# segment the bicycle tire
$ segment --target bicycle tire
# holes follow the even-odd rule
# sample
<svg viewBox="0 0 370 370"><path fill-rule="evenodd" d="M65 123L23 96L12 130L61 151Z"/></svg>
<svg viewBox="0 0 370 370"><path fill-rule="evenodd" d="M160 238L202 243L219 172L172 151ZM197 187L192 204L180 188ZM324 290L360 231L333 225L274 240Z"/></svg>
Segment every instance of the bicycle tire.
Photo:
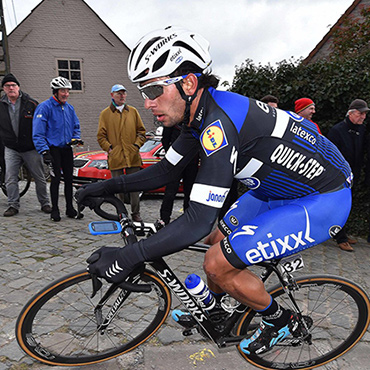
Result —
<svg viewBox="0 0 370 370"><path fill-rule="evenodd" d="M168 315L171 305L171 298L170 291L155 274L147 270L140 275L138 283L150 284L152 288L151 293L129 293L123 305L113 314L115 315L103 335L97 329L97 320L93 309L108 288L108 284L104 284L94 298L90 298L92 291L92 281L88 271L84 270L66 276L52 283L31 298L19 315L16 325L16 336L18 343L24 352L38 361L51 365L72 366L90 365L108 360L131 351L152 336L161 326ZM120 288L108 298L103 314L105 318L121 290Z"/></svg>
<svg viewBox="0 0 370 370"><path fill-rule="evenodd" d="M27 192L30 186L32 178L31 174L27 167L23 164L22 165L19 170L18 176L18 180L19 192L20 197L24 196ZM1 187L5 196L7 196L7 192L5 184L5 177L4 179Z"/></svg>
<svg viewBox="0 0 370 370"><path fill-rule="evenodd" d="M312 345L305 342L292 341L293 337L290 336L267 352L261 354L247 355L237 346L238 350L245 359L252 364L263 369L312 369L326 364L336 359L351 349L361 338L365 333L370 323L370 305L369 298L360 286L342 277L319 275L301 277L296 279L299 290L292 292L304 316L308 316L313 320L310 330L312 337ZM255 311L249 309L241 319L237 328L237 335L250 336L254 331L260 320L256 315ZM293 309L289 299L281 285L277 285L268 290L282 307ZM248 332L248 326L254 329Z"/></svg>

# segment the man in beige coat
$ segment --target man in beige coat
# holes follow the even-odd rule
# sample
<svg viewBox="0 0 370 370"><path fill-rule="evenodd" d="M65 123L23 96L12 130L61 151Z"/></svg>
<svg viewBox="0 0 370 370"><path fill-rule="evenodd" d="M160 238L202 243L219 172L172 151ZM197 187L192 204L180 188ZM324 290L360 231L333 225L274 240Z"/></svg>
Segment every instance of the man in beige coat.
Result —
<svg viewBox="0 0 370 370"><path fill-rule="evenodd" d="M108 165L113 177L118 177L124 173L129 174L139 171L142 162L139 150L146 140L146 130L138 111L133 107L126 104L127 92L123 85L117 84L112 87L111 92L112 101L109 107L105 108L100 114L97 138L99 144L102 149L108 153ZM130 193L131 212L133 221L141 222L139 192ZM120 198L123 202L123 194L119 194Z"/></svg>

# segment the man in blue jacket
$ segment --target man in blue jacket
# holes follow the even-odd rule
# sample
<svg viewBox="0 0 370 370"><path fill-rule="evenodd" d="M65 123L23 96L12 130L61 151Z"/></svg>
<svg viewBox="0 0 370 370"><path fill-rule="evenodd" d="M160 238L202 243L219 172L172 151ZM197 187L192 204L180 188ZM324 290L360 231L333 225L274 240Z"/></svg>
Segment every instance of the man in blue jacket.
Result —
<svg viewBox="0 0 370 370"><path fill-rule="evenodd" d="M77 212L72 205L73 189L72 185L73 173L73 152L70 144L74 138L80 141L80 123L78 118L72 105L67 102L72 85L69 80L63 77L57 77L52 80L50 84L53 94L49 99L43 102L37 107L33 121L33 141L38 152L43 155L44 162L53 167L50 190L52 205L51 219L57 222L61 220L58 204L59 190L59 186L61 178L61 168L63 172L65 186L64 190L66 202L66 215L71 218L76 218Z"/></svg>

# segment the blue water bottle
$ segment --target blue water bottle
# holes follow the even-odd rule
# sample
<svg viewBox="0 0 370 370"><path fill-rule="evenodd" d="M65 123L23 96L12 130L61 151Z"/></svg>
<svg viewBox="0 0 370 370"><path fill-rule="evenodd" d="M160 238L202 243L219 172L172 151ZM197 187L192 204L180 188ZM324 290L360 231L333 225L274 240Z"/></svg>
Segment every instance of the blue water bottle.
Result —
<svg viewBox="0 0 370 370"><path fill-rule="evenodd" d="M202 306L206 311L210 311L215 307L216 301L213 295L210 291L208 287L204 282L198 275L194 274L189 274L185 281L185 284L188 290L197 300Z"/></svg>

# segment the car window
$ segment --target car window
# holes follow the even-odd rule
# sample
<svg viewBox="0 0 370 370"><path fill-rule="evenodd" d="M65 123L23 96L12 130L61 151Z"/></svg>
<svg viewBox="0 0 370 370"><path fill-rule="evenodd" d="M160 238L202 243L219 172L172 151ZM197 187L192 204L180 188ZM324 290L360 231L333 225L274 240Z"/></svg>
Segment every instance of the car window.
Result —
<svg viewBox="0 0 370 370"><path fill-rule="evenodd" d="M150 151L154 149L160 142L156 140L147 140L140 149L140 152L145 153Z"/></svg>

